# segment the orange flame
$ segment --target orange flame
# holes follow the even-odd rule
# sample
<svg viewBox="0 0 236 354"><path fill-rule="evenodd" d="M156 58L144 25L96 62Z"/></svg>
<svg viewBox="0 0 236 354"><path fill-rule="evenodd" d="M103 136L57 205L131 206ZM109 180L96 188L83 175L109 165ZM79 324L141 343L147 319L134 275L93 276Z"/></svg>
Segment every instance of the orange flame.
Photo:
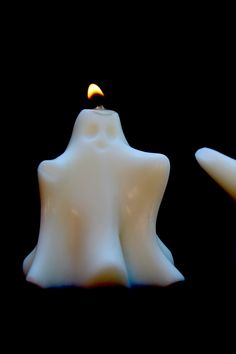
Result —
<svg viewBox="0 0 236 354"><path fill-rule="evenodd" d="M90 98L94 95L99 95L104 96L104 95L101 89L95 84L93 83L89 85L87 95L88 99L92 99Z"/></svg>

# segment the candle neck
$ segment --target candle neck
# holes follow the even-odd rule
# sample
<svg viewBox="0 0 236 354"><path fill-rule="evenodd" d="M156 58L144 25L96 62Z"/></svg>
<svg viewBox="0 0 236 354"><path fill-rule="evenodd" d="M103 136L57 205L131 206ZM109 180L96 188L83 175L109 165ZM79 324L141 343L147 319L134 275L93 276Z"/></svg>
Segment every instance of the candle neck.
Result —
<svg viewBox="0 0 236 354"><path fill-rule="evenodd" d="M92 143L99 139L108 139L110 147L113 143L124 143L127 145L129 145L125 137L120 121L119 115L115 111L109 110L102 108L97 108L92 110L86 109L80 112L76 120L73 130L69 145L71 147L85 141Z"/></svg>

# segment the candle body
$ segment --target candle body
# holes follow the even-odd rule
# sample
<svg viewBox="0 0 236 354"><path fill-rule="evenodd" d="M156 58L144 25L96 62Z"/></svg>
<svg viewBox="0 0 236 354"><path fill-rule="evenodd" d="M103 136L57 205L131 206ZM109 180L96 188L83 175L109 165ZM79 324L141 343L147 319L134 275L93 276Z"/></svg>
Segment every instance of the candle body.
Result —
<svg viewBox="0 0 236 354"><path fill-rule="evenodd" d="M197 151L195 155L197 160L199 164L215 181L217 183L236 201L236 160L221 153L215 150L207 148L202 148Z"/></svg>
<svg viewBox="0 0 236 354"><path fill-rule="evenodd" d="M185 278L175 267L171 253L156 234L156 219L169 176L169 159L161 154L143 152L129 146L123 133L118 113L110 110L96 109L81 111L75 123L71 139L65 152L56 159L42 162L38 168L41 202L41 219L39 236L37 246L26 258L23 265L27 280L42 287L69 286L81 286L85 287L105 285L120 285L129 287L135 285L150 285L165 286Z"/></svg>

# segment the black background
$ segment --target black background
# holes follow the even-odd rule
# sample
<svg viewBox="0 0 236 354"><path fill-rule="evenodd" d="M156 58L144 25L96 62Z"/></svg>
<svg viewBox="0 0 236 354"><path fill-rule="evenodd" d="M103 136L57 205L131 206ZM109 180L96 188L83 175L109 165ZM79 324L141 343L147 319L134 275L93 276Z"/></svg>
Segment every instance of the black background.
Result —
<svg viewBox="0 0 236 354"><path fill-rule="evenodd" d="M61 5L51 9L24 7L19 16L17 7L5 27L7 50L5 73L7 77L5 89L10 95L6 117L7 125L6 131L12 151L8 160L9 168L5 174L10 185L7 209L11 261L14 265L13 273L8 278L13 289L11 293L18 308L39 308L67 309L79 311L100 309L101 313L118 313L118 309L127 304L127 313L139 311L156 314L158 301L171 309L186 308L194 310L200 298L213 307L212 300L217 298L217 312L220 306L222 293L227 300L221 301L225 307L235 290L236 204L198 165L194 155L196 150L204 146L215 149L236 159L235 108L235 62L233 26L229 10L222 14L220 8L202 9L145 9L137 6L131 11L110 6L107 13L98 5L92 9L65 9ZM88 85L92 82L98 84L106 96L106 107L119 112L124 133L130 145L140 150L165 154L169 158L171 166L170 176L157 219L157 233L173 254L176 266L186 276L186 281L163 289L100 289L88 291L81 289L41 289L26 283L22 271L22 261L37 243L40 217L40 203L36 168L41 161L55 158L64 151L70 138L74 122L80 110L90 107L86 97Z"/></svg>

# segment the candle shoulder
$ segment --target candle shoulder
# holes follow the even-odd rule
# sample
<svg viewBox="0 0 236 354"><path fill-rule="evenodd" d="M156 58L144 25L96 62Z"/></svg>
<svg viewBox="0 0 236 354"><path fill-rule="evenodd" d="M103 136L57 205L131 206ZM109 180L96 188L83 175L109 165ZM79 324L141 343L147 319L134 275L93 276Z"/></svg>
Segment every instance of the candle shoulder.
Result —
<svg viewBox="0 0 236 354"><path fill-rule="evenodd" d="M130 151L131 160L131 164L135 165L140 166L141 169L146 169L147 173L151 174L157 174L162 175L167 178L169 177L170 169L170 162L169 158L165 155L160 153L155 153L145 152L131 148Z"/></svg>
<svg viewBox="0 0 236 354"><path fill-rule="evenodd" d="M45 160L40 163L37 170L38 172L38 177L40 181L45 181L43 180L50 182L54 182L60 179L61 174L63 173L63 169L65 169L65 166L59 158L55 158L57 159L47 160Z"/></svg>

